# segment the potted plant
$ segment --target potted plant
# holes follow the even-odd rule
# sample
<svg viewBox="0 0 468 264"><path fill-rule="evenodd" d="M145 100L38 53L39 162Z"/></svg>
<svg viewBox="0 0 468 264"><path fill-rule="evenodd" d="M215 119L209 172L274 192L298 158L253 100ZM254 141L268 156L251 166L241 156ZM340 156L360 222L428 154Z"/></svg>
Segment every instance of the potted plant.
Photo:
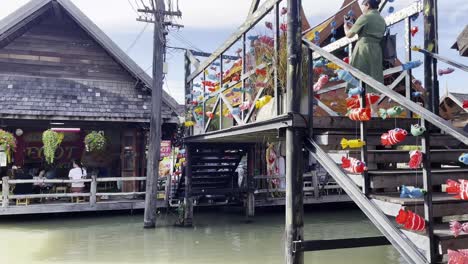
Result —
<svg viewBox="0 0 468 264"><path fill-rule="evenodd" d="M16 147L16 140L12 133L8 132L4 130L0 129L0 147L5 151L7 158L7 160L8 164L11 160L11 153L15 151Z"/></svg>
<svg viewBox="0 0 468 264"><path fill-rule="evenodd" d="M104 135L103 131L92 131L91 133L87 134L84 140L86 151L89 152L101 151L105 149L106 143L106 139Z"/></svg>
<svg viewBox="0 0 468 264"><path fill-rule="evenodd" d="M61 143L64 137L64 133L58 133L49 129L43 132L42 138L44 146L44 155L47 163L52 164L54 160L56 150Z"/></svg>

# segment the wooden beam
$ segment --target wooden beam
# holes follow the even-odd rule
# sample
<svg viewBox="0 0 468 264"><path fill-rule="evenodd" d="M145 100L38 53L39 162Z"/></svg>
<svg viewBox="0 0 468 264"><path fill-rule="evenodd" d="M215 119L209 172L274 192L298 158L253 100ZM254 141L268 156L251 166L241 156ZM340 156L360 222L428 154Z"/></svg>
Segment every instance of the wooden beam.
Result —
<svg viewBox="0 0 468 264"><path fill-rule="evenodd" d="M240 118L238 114L233 114L233 108L232 106L227 99L223 93L220 93L219 96L221 98L225 105L229 110L233 117L236 121L238 124L243 125L245 124L241 118Z"/></svg>
<svg viewBox="0 0 468 264"><path fill-rule="evenodd" d="M294 241L294 249L296 252L315 251L331 250L353 248L370 247L379 246L392 245L385 236L379 236L377 237L372 237L352 238L344 239L322 240L300 241Z"/></svg>
<svg viewBox="0 0 468 264"><path fill-rule="evenodd" d="M248 16L249 17L258 9L260 2L260 0L251 0L251 5L249 9Z"/></svg>

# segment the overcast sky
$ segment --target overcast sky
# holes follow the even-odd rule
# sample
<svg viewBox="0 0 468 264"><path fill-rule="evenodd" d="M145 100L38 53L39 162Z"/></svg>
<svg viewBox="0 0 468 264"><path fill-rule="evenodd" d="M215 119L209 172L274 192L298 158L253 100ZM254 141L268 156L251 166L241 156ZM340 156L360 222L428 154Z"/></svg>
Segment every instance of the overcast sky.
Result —
<svg viewBox="0 0 468 264"><path fill-rule="evenodd" d="M183 13L182 23L186 27L178 31L171 31L168 44L172 46L197 48L207 52L213 51L227 39L244 20L250 5L250 0L179 0L180 8ZM143 30L146 24L134 21L137 15L133 8L142 7L142 2L149 3L149 0L71 0L125 51L144 69L151 73L152 37L152 27L148 26L135 43L136 38ZM468 65L468 59L460 57L456 51L450 49L457 36L468 23L468 0L446 0L439 1L440 19L439 31L440 37L440 54ZM169 50L168 58L169 72L164 89L172 95L179 102L183 102L183 72L184 66L182 52L174 50ZM315 25L333 14L341 5L344 0L329 0L325 1L309 0L303 0L305 12L311 24ZM459 71L447 76L443 76L440 81L442 95L447 87L452 91L463 91L468 92L468 74ZM27 0L0 0L0 19L6 16L29 1ZM422 45L422 17L415 22L419 27L420 33L414 38L415 44ZM397 10L415 1L407 0L395 0L392 5ZM392 27L392 32L399 33L399 44L403 43L403 26ZM441 64L439 68L447 68L447 65ZM388 15L387 7L383 14ZM401 49L400 58L404 54Z"/></svg>

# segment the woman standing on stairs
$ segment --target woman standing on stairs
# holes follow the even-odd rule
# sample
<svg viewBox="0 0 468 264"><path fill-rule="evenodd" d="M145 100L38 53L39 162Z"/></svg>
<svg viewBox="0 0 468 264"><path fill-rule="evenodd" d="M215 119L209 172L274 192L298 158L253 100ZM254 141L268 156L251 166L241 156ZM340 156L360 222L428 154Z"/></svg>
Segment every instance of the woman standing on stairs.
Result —
<svg viewBox="0 0 468 264"><path fill-rule="evenodd" d="M344 26L345 33L348 38L352 38L357 34L359 38L353 50L350 64L354 67L370 76L374 79L382 83L384 82L383 69L383 55L381 43L385 33L386 27L386 23L384 19L380 14L378 10L381 0L363 0L363 15L358 18L354 24L349 21L345 21ZM374 92L374 89L367 87L366 92Z"/></svg>

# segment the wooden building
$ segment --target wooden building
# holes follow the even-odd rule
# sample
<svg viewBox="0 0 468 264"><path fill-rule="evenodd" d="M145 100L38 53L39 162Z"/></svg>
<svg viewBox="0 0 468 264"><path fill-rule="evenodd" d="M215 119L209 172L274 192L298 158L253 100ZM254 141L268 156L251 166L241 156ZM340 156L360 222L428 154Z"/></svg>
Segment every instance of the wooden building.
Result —
<svg viewBox="0 0 468 264"><path fill-rule="evenodd" d="M66 178L71 158L82 158L89 171L100 177L133 177L145 175L145 159L146 133L149 128L152 79L99 28L69 0L38 0L30 2L7 17L0 22L0 128L13 132L20 131L24 133L17 133L18 148L14 156L14 164L28 168L38 168L43 161L41 136L43 131L53 127L72 128L80 128L80 133L65 133L65 137L56 154L57 177ZM162 135L163 139L170 140L177 128L178 120L178 105L172 97L163 91L162 119L163 117ZM93 130L103 131L109 142L107 150L99 154L91 154L84 151L83 139L86 133ZM127 181L122 185L117 186L120 191L129 192L143 190L138 181Z"/></svg>
<svg viewBox="0 0 468 264"><path fill-rule="evenodd" d="M463 102L468 100L468 93L460 93L446 92L448 93L441 98L440 109L440 115L445 119L450 120L455 127L459 127L461 128L468 127L468 109L463 107Z"/></svg>
<svg viewBox="0 0 468 264"><path fill-rule="evenodd" d="M466 25L464 29L460 35L457 38L456 42L453 44L452 49L455 49L459 51L460 55L460 56L464 56L467 57L468 55L468 25Z"/></svg>

